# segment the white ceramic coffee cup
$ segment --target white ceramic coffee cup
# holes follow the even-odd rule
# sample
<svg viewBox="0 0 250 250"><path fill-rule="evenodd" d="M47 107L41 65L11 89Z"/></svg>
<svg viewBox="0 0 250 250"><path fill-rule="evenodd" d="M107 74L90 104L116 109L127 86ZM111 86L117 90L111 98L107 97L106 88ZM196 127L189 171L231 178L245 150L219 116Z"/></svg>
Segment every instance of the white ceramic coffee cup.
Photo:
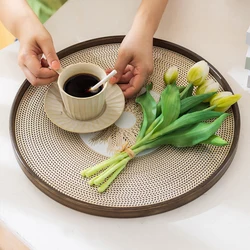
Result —
<svg viewBox="0 0 250 250"><path fill-rule="evenodd" d="M106 76L106 71L97 65L90 63L79 63L66 66L59 75L58 80L58 85L64 106L67 113L71 118L79 120L89 120L94 118L98 116L103 110L105 106L106 91L107 87L107 81L103 86L102 90L98 93L92 96L88 97L77 97L70 95L64 91L64 85L67 80L71 77L75 75L83 73L90 74L95 76L101 80Z"/></svg>

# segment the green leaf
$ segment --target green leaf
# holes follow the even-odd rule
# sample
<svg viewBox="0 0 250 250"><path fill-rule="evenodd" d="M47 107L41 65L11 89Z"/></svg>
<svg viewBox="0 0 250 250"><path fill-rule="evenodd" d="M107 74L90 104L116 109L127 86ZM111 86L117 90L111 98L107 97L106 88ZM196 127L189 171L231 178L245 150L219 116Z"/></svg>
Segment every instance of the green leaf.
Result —
<svg viewBox="0 0 250 250"><path fill-rule="evenodd" d="M224 146L228 145L228 142L221 138L221 137L217 135L213 135L208 138L208 139L201 142L203 144L208 144L216 146Z"/></svg>
<svg viewBox="0 0 250 250"><path fill-rule="evenodd" d="M146 86L147 91L142 95L136 98L136 103L137 103L141 106L143 113L143 119L141 127L139 133L137 137L137 141L141 140L144 136L146 131L152 122L155 120L156 116L157 104L156 102L150 93L150 91L152 88L153 84L152 83Z"/></svg>
<svg viewBox="0 0 250 250"><path fill-rule="evenodd" d="M183 115L173 122L166 127L159 131L154 131L154 132L151 136L150 135L151 139L156 139L156 138L172 132L178 129L191 125L199 123L199 122L214 118L216 118L222 115L222 114L229 115L228 113L219 112L207 110L201 110L203 111L198 111L190 113Z"/></svg>
<svg viewBox="0 0 250 250"><path fill-rule="evenodd" d="M221 116L214 121L210 123L206 123L202 122L187 127L181 128L160 137L152 143L152 146L156 147L157 146L168 144L178 147L190 147L200 143L205 143L203 142L207 140L218 130L222 123L228 115L227 113L223 113Z"/></svg>
<svg viewBox="0 0 250 250"><path fill-rule="evenodd" d="M181 104L180 115L184 114L186 112L190 109L194 107L205 100L206 99L210 97L215 94L215 92L212 92L208 93L199 95L195 95L185 98L181 100Z"/></svg>
<svg viewBox="0 0 250 250"><path fill-rule="evenodd" d="M185 90L186 86L178 86L178 87L180 94L183 90L184 92L184 88Z"/></svg>
<svg viewBox="0 0 250 250"><path fill-rule="evenodd" d="M209 103L204 103L202 102L200 103L189 110L188 113L191 113L196 111L200 111L206 109L210 107Z"/></svg>
<svg viewBox="0 0 250 250"><path fill-rule="evenodd" d="M161 115L161 100L160 98L157 104L157 106L156 117L157 117Z"/></svg>
<svg viewBox="0 0 250 250"><path fill-rule="evenodd" d="M170 124L174 121L179 117L180 109L180 94L178 88L175 83L167 85L167 86L163 91L161 95L161 110L162 118L161 123L156 127L155 132L160 130L164 128Z"/></svg>

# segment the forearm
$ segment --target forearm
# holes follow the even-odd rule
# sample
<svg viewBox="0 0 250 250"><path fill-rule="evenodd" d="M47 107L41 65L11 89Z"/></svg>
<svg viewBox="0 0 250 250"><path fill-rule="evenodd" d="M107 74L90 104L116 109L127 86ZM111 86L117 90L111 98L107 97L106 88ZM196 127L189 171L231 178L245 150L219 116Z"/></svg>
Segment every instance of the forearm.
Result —
<svg viewBox="0 0 250 250"><path fill-rule="evenodd" d="M153 37L153 36L157 29L161 19L164 11L168 2L168 0L142 0L133 22L132 29L136 29L140 30L141 29L145 29L149 35Z"/></svg>
<svg viewBox="0 0 250 250"><path fill-rule="evenodd" d="M13 35L19 39L24 31L31 30L38 25L40 26L41 24L35 14L29 6L27 2L24 0L0 0L0 19L5 26Z"/></svg>

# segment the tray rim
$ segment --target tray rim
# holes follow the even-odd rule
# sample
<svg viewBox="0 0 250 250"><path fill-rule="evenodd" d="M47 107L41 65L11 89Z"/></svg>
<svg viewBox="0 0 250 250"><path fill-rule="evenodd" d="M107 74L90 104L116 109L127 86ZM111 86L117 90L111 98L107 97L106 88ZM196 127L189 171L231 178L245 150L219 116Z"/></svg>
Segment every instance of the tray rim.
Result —
<svg viewBox="0 0 250 250"><path fill-rule="evenodd" d="M214 173L202 183L188 192L170 200L149 205L133 207L113 207L97 205L84 202L65 195L49 185L34 173L28 166L22 156L18 148L15 135L15 118L19 104L24 94L30 85L27 78L20 87L16 95L12 104L9 120L9 131L12 145L17 160L22 170L31 182L41 191L54 200L68 207L78 211L93 215L105 217L118 218L127 218L142 217L166 212L184 205L196 199L210 189L224 174L230 165L235 155L239 138L241 121L240 120L240 116L239 107L237 103L232 106L235 121L234 128L234 136L231 148L225 159ZM118 36L110 36L92 39L75 44L58 52L59 59L83 49L108 44L121 43L125 36L123 34ZM196 62L205 59L194 52L186 48L179 45L162 39L154 38L153 41L153 45L176 52ZM210 68L209 72L220 84L226 90L233 92L226 80L214 66L206 60Z"/></svg>

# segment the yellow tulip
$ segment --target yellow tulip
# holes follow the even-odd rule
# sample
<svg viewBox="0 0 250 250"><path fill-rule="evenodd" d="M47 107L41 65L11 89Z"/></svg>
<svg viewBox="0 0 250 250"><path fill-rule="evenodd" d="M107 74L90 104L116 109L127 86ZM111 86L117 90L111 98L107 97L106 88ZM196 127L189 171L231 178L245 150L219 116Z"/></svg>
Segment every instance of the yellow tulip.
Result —
<svg viewBox="0 0 250 250"><path fill-rule="evenodd" d="M169 68L165 73L163 78L166 85L168 84L172 84L174 81L175 83L178 77L178 68L175 66L173 66Z"/></svg>
<svg viewBox="0 0 250 250"><path fill-rule="evenodd" d="M189 70L187 74L187 81L195 86L199 86L200 85L204 82L208 75L209 71L209 67L207 63L203 60L194 64Z"/></svg>
<svg viewBox="0 0 250 250"><path fill-rule="evenodd" d="M219 83L214 81L213 79L207 79L209 80L205 80L204 83L203 83L196 89L196 93L197 95L213 92L217 92L219 88ZM212 97L210 97L203 101L204 102L208 102L210 101Z"/></svg>
<svg viewBox="0 0 250 250"><path fill-rule="evenodd" d="M234 94L234 95L229 91L223 91L225 92L220 92L216 94L211 98L210 102L210 106L216 106L215 111L224 112L226 111L235 103L241 98L241 95L239 94Z"/></svg>

